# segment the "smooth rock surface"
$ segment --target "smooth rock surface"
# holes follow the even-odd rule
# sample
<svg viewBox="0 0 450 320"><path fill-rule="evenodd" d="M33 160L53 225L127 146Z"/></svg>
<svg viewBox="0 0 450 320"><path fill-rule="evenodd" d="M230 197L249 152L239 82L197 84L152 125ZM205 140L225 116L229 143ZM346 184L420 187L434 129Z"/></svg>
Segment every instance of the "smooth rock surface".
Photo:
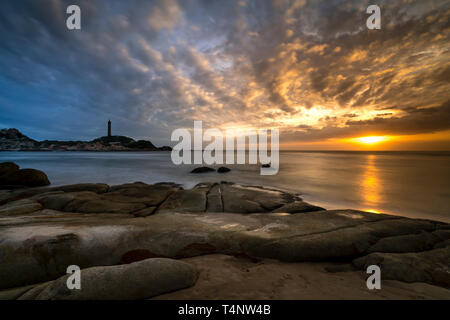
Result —
<svg viewBox="0 0 450 320"><path fill-rule="evenodd" d="M64 276L52 282L42 285L36 290L26 293L19 298L23 300L27 299L46 300L128 300L145 299L165 293L189 287L195 284L198 276L197 272L193 266L187 263L171 259L157 258L152 258L128 264L113 266L106 266L94 267L81 270L81 289L77 290L71 290L67 288L67 279L69 275Z"/></svg>

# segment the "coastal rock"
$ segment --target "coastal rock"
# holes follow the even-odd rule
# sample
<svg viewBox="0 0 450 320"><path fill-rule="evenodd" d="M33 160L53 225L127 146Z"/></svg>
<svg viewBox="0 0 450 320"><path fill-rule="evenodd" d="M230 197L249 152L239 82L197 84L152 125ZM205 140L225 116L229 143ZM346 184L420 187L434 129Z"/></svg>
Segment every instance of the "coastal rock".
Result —
<svg viewBox="0 0 450 320"><path fill-rule="evenodd" d="M215 169L208 167L199 167L194 169L190 172L193 173L201 173L214 172L215 170Z"/></svg>
<svg viewBox="0 0 450 320"><path fill-rule="evenodd" d="M3 206L0 206L0 216L4 216L21 215L31 213L42 209L43 208L41 204L35 201L27 199L23 199L23 200L14 201L7 204Z"/></svg>
<svg viewBox="0 0 450 320"><path fill-rule="evenodd" d="M106 184L100 183L84 183L82 184L75 184L51 188L51 191L55 191L74 192L85 191L89 191L97 193L104 193L108 191L110 187Z"/></svg>
<svg viewBox="0 0 450 320"><path fill-rule="evenodd" d="M84 184L77 184L55 187L43 187L27 188L18 190L14 190L6 191L0 194L0 205L4 204L11 201L18 200L31 197L37 200L41 197L44 197L51 194L55 194L65 192L72 192L89 191L97 193L103 193L109 190L109 186L106 184L97 183L99 184L89 183Z"/></svg>
<svg viewBox="0 0 450 320"><path fill-rule="evenodd" d="M0 177L1 181L1 184L6 185L17 185L30 187L43 186L51 184L46 174L40 170L32 169L18 169L20 170L10 172L9 174L5 174Z"/></svg>
<svg viewBox="0 0 450 320"><path fill-rule="evenodd" d="M271 211L288 203L294 200L295 196L282 192L282 191L250 186L243 186L236 184L221 184L221 189L224 208L224 212L249 213L266 212Z"/></svg>
<svg viewBox="0 0 450 320"><path fill-rule="evenodd" d="M68 203L64 208L63 211L69 212L92 213L131 213L145 208L147 206L143 203L135 202L127 202L111 201L111 199L91 192L81 192L79 193L75 193L75 198Z"/></svg>
<svg viewBox="0 0 450 320"><path fill-rule="evenodd" d="M447 247L418 253L372 253L366 256L354 260L353 264L360 269L365 269L370 265L376 265L380 267L383 280L384 279L398 280L406 282L424 282L448 288L450 288L450 248Z"/></svg>
<svg viewBox="0 0 450 320"><path fill-rule="evenodd" d="M405 252L417 252L429 250L433 249L435 244L444 240L450 239L450 234L447 235L447 239L441 239L439 236L429 232L423 232L416 234L412 234L390 237L388 237L381 239L375 244L368 249L368 252L400 253Z"/></svg>
<svg viewBox="0 0 450 320"><path fill-rule="evenodd" d="M154 185L150 185L139 182L136 183L121 185L111 187L110 192L104 194L102 199L110 200L115 202L134 203L142 203L148 206L158 206L164 201L173 193L179 189L178 187L171 185L158 184Z"/></svg>
<svg viewBox="0 0 450 320"><path fill-rule="evenodd" d="M187 190L179 190L170 195L164 203L162 203L157 212L165 212L169 211L182 212L204 212L206 208L206 195L209 189L205 188L202 189L198 188L197 189Z"/></svg>
<svg viewBox="0 0 450 320"><path fill-rule="evenodd" d="M306 212L321 211L326 209L316 206L315 206L303 201L295 201L290 203L289 203L282 206L272 211L272 212L277 213L301 213Z"/></svg>
<svg viewBox="0 0 450 320"><path fill-rule="evenodd" d="M226 167L219 167L217 170L218 173L226 173L231 171L232 170Z"/></svg>
<svg viewBox="0 0 450 320"><path fill-rule="evenodd" d="M69 290L66 283L69 275L64 276L39 288L37 292L33 292L30 294L25 293L20 299L53 300L124 300L147 299L165 293L189 287L194 285L198 277L197 272L193 266L187 263L170 259L158 258L154 258L123 265L94 267L81 270L82 287L78 290Z"/></svg>
<svg viewBox="0 0 450 320"><path fill-rule="evenodd" d="M19 170L19 166L16 164L12 162L4 162L0 163L0 178L1 180L1 176L11 174Z"/></svg>

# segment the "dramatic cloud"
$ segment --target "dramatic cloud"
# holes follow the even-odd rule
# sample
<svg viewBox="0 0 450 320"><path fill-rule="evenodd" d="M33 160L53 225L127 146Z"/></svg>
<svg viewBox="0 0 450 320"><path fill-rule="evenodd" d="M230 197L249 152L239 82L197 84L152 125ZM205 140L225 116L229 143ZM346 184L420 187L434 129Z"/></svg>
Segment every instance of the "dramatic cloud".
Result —
<svg viewBox="0 0 450 320"><path fill-rule="evenodd" d="M241 1L162 0L154 1L76 1L72 0L14 1L2 1L0 15L0 127L16 127L37 139L90 139L105 134L107 120L112 119L114 133L141 138L149 138L157 144L168 144L172 130L179 127L192 127L194 120L203 120L208 127L231 128L247 127L260 128L280 128L282 142L310 142L372 134L409 135L434 133L450 129L449 93L450 89L450 3L444 0L424 1L378 1L382 14L382 30L367 30L366 25L368 1L267 0ZM79 4L82 14L82 30L69 31L66 27L66 7L71 4Z"/></svg>

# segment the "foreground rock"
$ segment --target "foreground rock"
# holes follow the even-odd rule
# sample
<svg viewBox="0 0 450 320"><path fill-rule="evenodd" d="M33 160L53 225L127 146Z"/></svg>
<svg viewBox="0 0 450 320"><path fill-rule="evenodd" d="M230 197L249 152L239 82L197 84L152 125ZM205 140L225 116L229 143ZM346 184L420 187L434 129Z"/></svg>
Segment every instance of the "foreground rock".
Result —
<svg viewBox="0 0 450 320"><path fill-rule="evenodd" d="M282 299L292 300L331 299L350 299L354 300L369 299L450 299L450 290L425 283L408 283L392 280L382 279L382 290L368 290L365 284L367 275L365 271L354 270L345 272L333 273L326 272L325 269L342 265L341 263L333 262L313 263L307 262L287 263L268 259L254 261L245 258L219 254L214 254L183 259L183 260L195 266L199 271L199 278L193 287L161 295L154 298L159 300L172 299L180 300L219 299L231 299L265 300Z"/></svg>
<svg viewBox="0 0 450 320"><path fill-rule="evenodd" d="M257 261L261 259L273 259L286 262L342 261L362 269L372 262L381 264L383 279L385 270L389 279L425 282L447 288L449 271L444 268L450 244L450 225L445 223L349 210L325 210L302 201L298 195L270 188L229 183L202 183L187 191L172 182L152 185L137 182L111 187L100 184L88 184L57 187L44 187L0 192L0 282L0 289L15 288L54 280L65 275L67 266L74 264L84 269L99 266L111 266L159 257L177 259L214 254L225 254ZM407 271L417 265L415 273Z"/></svg>
<svg viewBox="0 0 450 320"><path fill-rule="evenodd" d="M417 253L373 253L357 259L352 262L357 267L364 270L370 265L377 265L381 268L383 279L390 279L399 280L410 283L415 282L423 282L440 286L450 289L450 247L436 249L429 251Z"/></svg>
<svg viewBox="0 0 450 320"><path fill-rule="evenodd" d="M29 187L44 186L51 184L46 174L40 170L32 169L20 169L16 164L9 162L0 163L0 188L3 189L7 186L25 186Z"/></svg>
<svg viewBox="0 0 450 320"><path fill-rule="evenodd" d="M170 259L158 258L154 258L128 264L115 266L97 267L89 268L81 270L81 278L82 280L81 289L77 290L71 290L67 288L67 280L69 275L64 276L52 282L35 287L24 294L18 299L55 300L125 300L145 299L165 293L189 287L195 284L197 277L197 272L193 266L184 262Z"/></svg>

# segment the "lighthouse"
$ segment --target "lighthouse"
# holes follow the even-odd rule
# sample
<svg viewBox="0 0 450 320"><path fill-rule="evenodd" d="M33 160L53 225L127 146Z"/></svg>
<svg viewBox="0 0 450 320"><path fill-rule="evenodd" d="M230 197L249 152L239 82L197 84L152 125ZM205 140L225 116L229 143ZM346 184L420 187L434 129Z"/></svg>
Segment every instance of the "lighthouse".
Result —
<svg viewBox="0 0 450 320"><path fill-rule="evenodd" d="M108 124L108 137L111 137L111 122L109 119Z"/></svg>

